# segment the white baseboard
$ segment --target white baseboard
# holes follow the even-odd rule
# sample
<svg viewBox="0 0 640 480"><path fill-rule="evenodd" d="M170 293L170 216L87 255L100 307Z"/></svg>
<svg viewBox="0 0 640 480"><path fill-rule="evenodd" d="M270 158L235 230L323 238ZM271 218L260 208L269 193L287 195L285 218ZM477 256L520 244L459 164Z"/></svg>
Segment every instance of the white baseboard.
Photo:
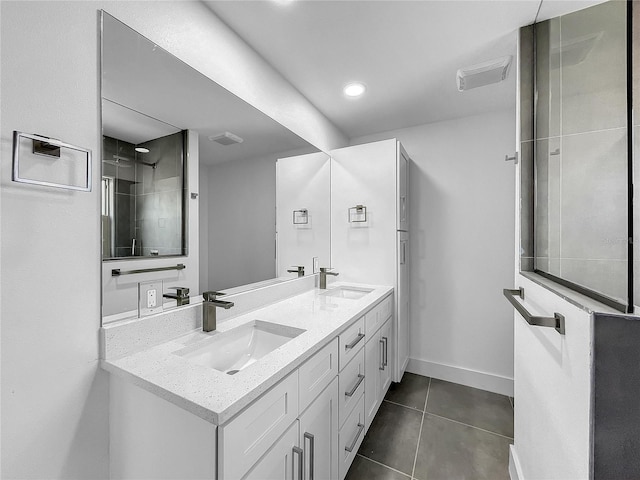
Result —
<svg viewBox="0 0 640 480"><path fill-rule="evenodd" d="M509 445L509 474L511 480L524 480L524 476L523 476L517 453L515 449L515 445L511 444L513 445Z"/></svg>
<svg viewBox="0 0 640 480"><path fill-rule="evenodd" d="M514 392L514 384L512 378L505 377L484 372L443 364L412 358L410 358L407 368L408 372L452 382L488 391L509 396L513 396Z"/></svg>

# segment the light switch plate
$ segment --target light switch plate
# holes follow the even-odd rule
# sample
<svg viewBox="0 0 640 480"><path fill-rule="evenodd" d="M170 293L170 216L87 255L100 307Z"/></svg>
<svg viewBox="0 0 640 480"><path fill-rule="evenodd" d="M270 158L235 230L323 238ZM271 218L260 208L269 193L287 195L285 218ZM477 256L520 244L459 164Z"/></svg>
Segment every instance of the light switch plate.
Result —
<svg viewBox="0 0 640 480"><path fill-rule="evenodd" d="M313 257L313 274L318 273L319 271L319 257Z"/></svg>
<svg viewBox="0 0 640 480"><path fill-rule="evenodd" d="M163 312L162 298L163 292L163 281L152 281L150 282L142 282L138 283L139 288L138 291L138 316L141 317Z"/></svg>

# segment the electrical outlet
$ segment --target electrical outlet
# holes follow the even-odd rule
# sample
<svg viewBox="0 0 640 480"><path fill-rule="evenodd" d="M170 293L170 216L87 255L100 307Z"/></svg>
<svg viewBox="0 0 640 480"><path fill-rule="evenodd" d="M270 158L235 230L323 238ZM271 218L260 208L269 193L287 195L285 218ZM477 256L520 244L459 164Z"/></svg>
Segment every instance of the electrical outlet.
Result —
<svg viewBox="0 0 640 480"><path fill-rule="evenodd" d="M150 289L148 290L147 291L147 308L152 308L156 307L157 290L155 289Z"/></svg>
<svg viewBox="0 0 640 480"><path fill-rule="evenodd" d="M163 289L163 281L153 281L149 282L139 282L138 309L139 317L155 314L163 311L163 306L161 301Z"/></svg>
<svg viewBox="0 0 640 480"><path fill-rule="evenodd" d="M314 274L319 272L319 257L313 257L313 272Z"/></svg>

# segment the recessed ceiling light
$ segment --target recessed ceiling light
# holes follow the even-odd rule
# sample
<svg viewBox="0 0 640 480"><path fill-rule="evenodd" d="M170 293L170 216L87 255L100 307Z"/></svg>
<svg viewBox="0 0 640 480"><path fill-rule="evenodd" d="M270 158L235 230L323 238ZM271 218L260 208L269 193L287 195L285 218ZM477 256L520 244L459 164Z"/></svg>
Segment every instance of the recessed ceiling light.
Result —
<svg viewBox="0 0 640 480"><path fill-rule="evenodd" d="M366 87L363 83L359 82L353 82L346 85L343 90L345 95L349 97L358 97L362 95L366 91Z"/></svg>
<svg viewBox="0 0 640 480"><path fill-rule="evenodd" d="M135 150L136 152L143 153L149 153L150 151L149 149L142 147L136 147Z"/></svg>

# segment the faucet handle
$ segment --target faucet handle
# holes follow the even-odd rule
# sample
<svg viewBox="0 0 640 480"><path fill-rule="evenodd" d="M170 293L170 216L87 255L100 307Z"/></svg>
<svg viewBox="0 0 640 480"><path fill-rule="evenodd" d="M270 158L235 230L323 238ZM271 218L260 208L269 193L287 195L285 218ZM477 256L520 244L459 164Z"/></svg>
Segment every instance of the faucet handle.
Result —
<svg viewBox="0 0 640 480"><path fill-rule="evenodd" d="M320 271L323 273L329 272L330 271L334 269L330 267L320 267Z"/></svg>
<svg viewBox="0 0 640 480"><path fill-rule="evenodd" d="M189 288L185 287L174 286L172 287L166 287L170 290L176 290L177 296L182 297L187 297L190 291Z"/></svg>
<svg viewBox="0 0 640 480"><path fill-rule="evenodd" d="M202 294L204 301L211 301L215 300L217 296L221 296L226 294L222 292L212 291L207 291Z"/></svg>

